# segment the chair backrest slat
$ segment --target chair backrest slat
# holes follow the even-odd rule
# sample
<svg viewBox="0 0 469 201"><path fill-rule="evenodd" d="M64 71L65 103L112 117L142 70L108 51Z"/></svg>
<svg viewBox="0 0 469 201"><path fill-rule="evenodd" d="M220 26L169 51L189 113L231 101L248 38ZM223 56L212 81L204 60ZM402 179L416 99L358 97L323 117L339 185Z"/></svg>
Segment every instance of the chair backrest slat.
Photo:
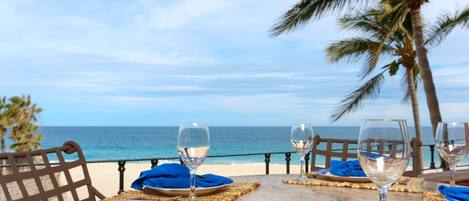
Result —
<svg viewBox="0 0 469 201"><path fill-rule="evenodd" d="M341 160L343 161L347 161L348 156L347 158L348 153L349 141L345 141L343 144L343 146L342 150L343 154Z"/></svg>
<svg viewBox="0 0 469 201"><path fill-rule="evenodd" d="M0 195L0 200L15 201L48 200L51 198L55 198L60 201L65 201L64 193L72 194L71 199L75 201L80 201L80 199L85 200L95 201L97 197L103 200L104 196L100 193L95 191L91 184L91 181L84 156L78 144L74 142L68 141L61 147L33 151L29 152L11 153L5 153L0 155L0 160L7 162L5 167L1 167L0 182L0 186L4 193ZM78 167L83 171L84 178L77 181L72 177L71 170ZM64 174L66 182L63 186L58 179L60 173ZM88 191L83 191L77 192L77 189L83 187ZM57 160L59 162L51 164L50 160ZM80 196L78 195L86 192L87 196Z"/></svg>
<svg viewBox="0 0 469 201"><path fill-rule="evenodd" d="M6 183L1 183L2 189L6 200L12 200L12 199L7 186Z"/></svg>

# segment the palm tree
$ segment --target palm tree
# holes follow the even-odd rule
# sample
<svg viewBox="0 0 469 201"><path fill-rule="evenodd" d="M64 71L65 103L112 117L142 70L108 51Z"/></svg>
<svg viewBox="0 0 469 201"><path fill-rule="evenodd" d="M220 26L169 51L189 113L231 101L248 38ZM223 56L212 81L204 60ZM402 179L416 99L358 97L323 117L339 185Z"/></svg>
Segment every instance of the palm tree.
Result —
<svg viewBox="0 0 469 201"><path fill-rule="evenodd" d="M350 11L362 9L364 7L368 6L369 3L376 3L379 1L357 0L301 0L281 16L279 20L273 27L271 30L272 36L277 36L283 33L287 33L295 30L305 25L307 22L320 19L324 15L333 13L334 14L340 13L345 10ZM423 26L421 19L420 7L427 1L425 0L391 0L394 2L404 2L410 13L411 18L412 30L414 34L416 54L418 59L419 69L422 79L431 121L433 133L435 133L437 123L441 121L441 117L438 100L428 59L424 41Z"/></svg>
<svg viewBox="0 0 469 201"><path fill-rule="evenodd" d="M402 3L392 4L392 1L382 1L380 9L371 9L364 13L353 16L347 16L340 19L341 28L359 30L366 34L366 37L358 37L342 40L332 44L327 49L329 62L337 62L342 60L355 61L364 58L367 60L365 67L361 74L362 79L367 77L375 71L377 62L381 55L390 55L395 59L381 68L380 72L367 81L364 85L355 90L351 93L341 102L341 106L331 117L333 121L336 121L348 113L353 111L359 107L364 99L376 97L383 82L385 73L388 72L391 76L396 74L400 66L404 67L405 71L403 78L403 83L406 90L404 100L410 99L412 107L416 137L422 143L422 136L416 89L420 74L416 60L416 54L413 47L414 39L413 31L411 23L411 17L406 6ZM453 15L446 13L440 16L436 23L427 31L428 37L426 44L438 45L456 26L461 25L467 26L469 19L469 8L465 8L462 12L457 12ZM418 167L423 168L422 146L416 151L419 156ZM395 22L400 20L400 24ZM397 24L401 26L394 26Z"/></svg>
<svg viewBox="0 0 469 201"><path fill-rule="evenodd" d="M416 138L422 143L422 137L416 89L419 74L413 46L413 36L409 30L411 30L410 16L404 15L402 26L397 31L391 32L390 31L393 20L396 15L390 15L403 7L402 4L392 5L389 2L384 1L379 9L370 9L361 14L346 16L340 19L340 24L342 28L347 29L360 30L365 36L345 39L335 42L327 47L327 57L330 62L335 62L344 61L355 62L359 60L366 60L365 65L360 75L362 79L372 76L362 86L348 94L346 98L341 101L341 105L331 116L332 121L336 121L350 112L355 111L367 98L375 98L378 94L387 74L394 77L400 69L404 70L403 79L403 84L406 91L404 100L410 99L413 112L414 124L416 131ZM383 56L391 56L391 61L377 70L378 59ZM419 169L419 173L423 168L422 146L415 152L420 156L418 161L414 161ZM380 71L376 74L371 76L376 70Z"/></svg>

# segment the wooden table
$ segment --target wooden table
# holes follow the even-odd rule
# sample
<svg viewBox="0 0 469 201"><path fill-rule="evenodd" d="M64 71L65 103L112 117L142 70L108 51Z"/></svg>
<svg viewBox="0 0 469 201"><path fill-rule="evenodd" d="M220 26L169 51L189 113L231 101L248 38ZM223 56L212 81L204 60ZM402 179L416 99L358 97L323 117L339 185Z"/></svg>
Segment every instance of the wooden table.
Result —
<svg viewBox="0 0 469 201"><path fill-rule="evenodd" d="M293 201L291 200L300 201L306 200L311 201L351 201L355 200L360 201L378 201L378 193L376 190L356 189L352 188L336 187L308 186L286 184L282 183L282 179L298 177L295 175L263 175L261 176L245 176L233 177L234 181L247 182L260 182L261 186L257 190L242 197L238 200L247 201ZM423 198L421 193L390 192L388 201L392 201L409 200L407 201L416 200L421 201ZM429 184L428 189L432 188Z"/></svg>
<svg viewBox="0 0 469 201"><path fill-rule="evenodd" d="M450 172L451 171L445 171L443 172L433 173L424 175L423 177L424 177L426 181L429 181L441 183L449 183L450 177L451 179ZM456 183L459 185L469 186L469 169L458 169L456 173Z"/></svg>

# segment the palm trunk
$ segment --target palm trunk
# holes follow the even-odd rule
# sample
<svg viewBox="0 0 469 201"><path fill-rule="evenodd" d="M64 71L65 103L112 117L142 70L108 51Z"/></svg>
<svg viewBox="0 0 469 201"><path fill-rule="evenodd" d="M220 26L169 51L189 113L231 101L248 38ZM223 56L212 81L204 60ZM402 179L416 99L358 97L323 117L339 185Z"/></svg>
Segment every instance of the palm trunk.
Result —
<svg viewBox="0 0 469 201"><path fill-rule="evenodd" d="M442 121L437 95L427 55L427 51L424 43L423 28L420 11L420 5L411 8L412 29L414 34L415 40L416 53L418 60L420 71L423 81L423 85L426 97L427 106L430 114L430 118L432 126L433 135L435 135L436 128L438 123Z"/></svg>
<svg viewBox="0 0 469 201"><path fill-rule="evenodd" d="M416 51L420 71L423 81L423 85L426 97L427 106L430 114L430 118L432 126L433 138L436 133L437 124L442 121L442 118L440 112L439 104L435 87L427 55L427 51L424 44L423 27L421 16L420 9L422 2L416 0L412 1L407 0L408 7L411 9L410 14L411 12L412 29L414 34ZM446 163L440 158L441 163L440 166L446 169L447 167Z"/></svg>
<svg viewBox="0 0 469 201"><path fill-rule="evenodd" d="M409 91L409 96L410 96L413 115L414 120L414 124L416 135L416 139L418 140L418 144L421 145L423 141L423 139L420 122L419 106L416 91L414 70L411 68L407 68L407 79ZM422 174L423 166L423 148L422 146L418 146L418 147L415 151L418 157L418 159L413 161L414 165L414 167L416 167L419 174L420 175Z"/></svg>

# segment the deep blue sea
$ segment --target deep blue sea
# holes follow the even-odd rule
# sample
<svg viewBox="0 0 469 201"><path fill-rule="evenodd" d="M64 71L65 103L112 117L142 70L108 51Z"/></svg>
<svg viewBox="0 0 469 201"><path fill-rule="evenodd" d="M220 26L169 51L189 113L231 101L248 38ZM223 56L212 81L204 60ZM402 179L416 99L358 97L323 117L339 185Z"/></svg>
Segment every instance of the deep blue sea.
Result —
<svg viewBox="0 0 469 201"><path fill-rule="evenodd" d="M176 144L178 127L43 127L40 131L44 134L44 138L41 147L45 148L57 146L61 146L65 141L72 140L79 143L84 151L87 160L116 159L150 158L153 157L177 157ZM289 141L290 135L290 127L209 127L211 142L210 155L255 153L262 152L292 151ZM355 139L358 137L359 127L314 127L314 133L318 134L322 137L327 137L347 139ZM208 158L205 163L221 163L225 164L242 163L263 163L263 156L250 156L246 157ZM430 144L434 142L431 136L431 128L427 127L424 130L424 144ZM284 156L274 156L271 163L284 163ZM425 151L425 155L426 167L430 164L428 147ZM410 128L411 137L413 137L413 129ZM296 157L292 157L292 162L296 162Z"/></svg>

